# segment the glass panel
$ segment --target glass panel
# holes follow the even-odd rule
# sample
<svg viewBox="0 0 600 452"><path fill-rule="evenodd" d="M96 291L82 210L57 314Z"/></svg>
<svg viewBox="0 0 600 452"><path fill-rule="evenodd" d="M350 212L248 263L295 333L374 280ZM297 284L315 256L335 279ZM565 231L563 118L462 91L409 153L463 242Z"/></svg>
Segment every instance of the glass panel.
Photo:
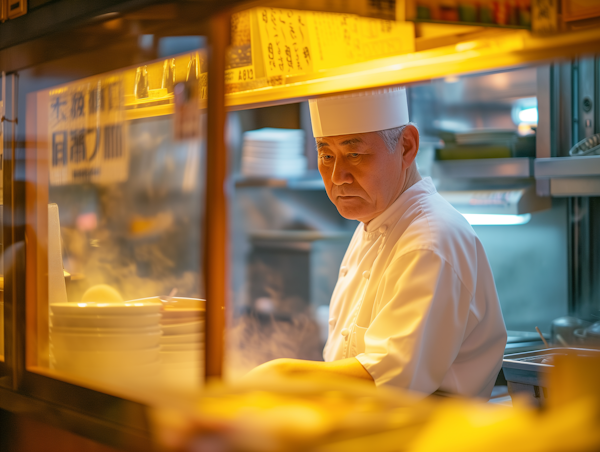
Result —
<svg viewBox="0 0 600 452"><path fill-rule="evenodd" d="M21 86L27 93L26 116L28 189L28 261L27 289L28 317L35 317L36 333L29 332L27 363L30 370L81 382L92 381L131 390L147 386L193 388L203 380L205 290L201 275L201 246L204 199L205 114L207 86L205 49L197 49L110 72L98 73L79 58L70 58L21 73ZM168 43L159 42L158 48L173 46L177 38L167 38ZM93 57L101 59L111 55L110 48ZM142 48L153 36L139 38ZM198 36L194 44L203 42Z"/></svg>
<svg viewBox="0 0 600 452"><path fill-rule="evenodd" d="M568 314L567 206L564 200L538 197L529 167L536 151L537 93L536 68L446 78L408 88L411 121L419 128L420 142L417 164L422 177L432 177L437 189L471 222L485 249L492 269L505 321L514 345L539 340L534 326L549 334L552 319ZM276 358L322 359L322 350L328 333L329 303L340 269L341 261L357 222L344 219L329 200L316 167L316 150L306 103L230 112L228 126L231 169L235 185L231 217L231 264L233 308L228 331L229 345L226 370L230 377L239 377L257 365ZM519 163L512 174L495 169L512 162Z"/></svg>
<svg viewBox="0 0 600 452"><path fill-rule="evenodd" d="M228 346L225 370L229 378L239 378L255 366L276 358L293 358L323 361L322 353L328 331L328 307L343 256L357 223L343 218L327 197L321 177L316 168L316 150L308 113L308 102L229 113L227 134L231 160L230 168L235 187L231 208L231 251L232 311L228 328Z"/></svg>

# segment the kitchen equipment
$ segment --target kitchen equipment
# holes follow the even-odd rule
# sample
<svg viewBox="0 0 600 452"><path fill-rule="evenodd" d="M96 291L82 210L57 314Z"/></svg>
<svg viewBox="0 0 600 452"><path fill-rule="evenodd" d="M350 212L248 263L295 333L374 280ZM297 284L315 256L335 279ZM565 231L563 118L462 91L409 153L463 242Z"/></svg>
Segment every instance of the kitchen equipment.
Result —
<svg viewBox="0 0 600 452"><path fill-rule="evenodd" d="M565 355L569 354L581 357L600 357L600 350L587 349L581 348L548 348L548 349L505 355L503 361L502 369L507 382L510 395L521 394L530 396L534 402L539 405L543 405L548 396L548 392L546 384L546 379L553 366L554 357L558 355Z"/></svg>
<svg viewBox="0 0 600 452"><path fill-rule="evenodd" d="M584 328L579 328L573 331L575 343L581 346L593 348L600 348L600 321L592 324Z"/></svg>
<svg viewBox="0 0 600 452"><path fill-rule="evenodd" d="M600 134L595 134L580 141L574 146L570 149L569 154L572 156L580 156L595 155L600 154Z"/></svg>
<svg viewBox="0 0 600 452"><path fill-rule="evenodd" d="M584 328L590 324L581 319L569 316L563 316L552 321L551 328L551 340L552 344L557 345L559 344L559 340L557 339L557 335L560 335L566 343L573 345L578 343L574 333L575 329Z"/></svg>
<svg viewBox="0 0 600 452"><path fill-rule="evenodd" d="M546 348L549 348L549 346L548 342L547 342L539 328L539 327L536 326L535 328L540 337Z"/></svg>

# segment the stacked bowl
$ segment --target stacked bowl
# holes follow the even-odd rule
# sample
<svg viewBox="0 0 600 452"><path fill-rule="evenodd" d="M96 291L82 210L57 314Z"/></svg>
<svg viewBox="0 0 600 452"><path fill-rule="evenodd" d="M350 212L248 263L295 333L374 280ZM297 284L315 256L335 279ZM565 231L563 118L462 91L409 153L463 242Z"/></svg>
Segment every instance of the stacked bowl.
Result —
<svg viewBox="0 0 600 452"><path fill-rule="evenodd" d="M86 377L120 382L146 380L152 380L158 376L160 372L161 303L159 297L155 297L124 302L101 302L59 303L50 305L50 364L54 369Z"/></svg>
<svg viewBox="0 0 600 452"><path fill-rule="evenodd" d="M243 138L242 169L242 175L253 177L301 177L307 170L307 161L305 156L304 131L299 129L262 128L257 130L245 132Z"/></svg>
<svg viewBox="0 0 600 452"><path fill-rule="evenodd" d="M161 324L163 334L160 340L160 355L162 366L163 381L168 385L183 386L198 386L202 381L203 376L205 301L200 299L174 297L163 305Z"/></svg>

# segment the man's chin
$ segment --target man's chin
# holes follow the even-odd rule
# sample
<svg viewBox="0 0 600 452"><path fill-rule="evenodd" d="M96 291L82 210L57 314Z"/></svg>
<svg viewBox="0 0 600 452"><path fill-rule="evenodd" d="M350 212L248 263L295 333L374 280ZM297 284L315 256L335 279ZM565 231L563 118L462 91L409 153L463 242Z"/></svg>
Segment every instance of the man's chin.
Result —
<svg viewBox="0 0 600 452"><path fill-rule="evenodd" d="M347 206L341 205L338 203L336 207L340 215L345 218L349 220L354 220L361 221L360 219L365 217L365 213L362 209L358 208L354 208Z"/></svg>

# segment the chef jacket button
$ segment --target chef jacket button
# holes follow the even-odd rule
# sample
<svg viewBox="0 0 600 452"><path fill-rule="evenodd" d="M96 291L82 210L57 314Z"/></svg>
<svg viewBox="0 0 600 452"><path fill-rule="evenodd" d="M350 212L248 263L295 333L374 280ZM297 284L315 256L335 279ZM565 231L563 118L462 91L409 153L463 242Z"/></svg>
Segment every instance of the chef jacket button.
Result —
<svg viewBox="0 0 600 452"><path fill-rule="evenodd" d="M368 271L364 271L363 274L362 274L365 279L369 279L370 275L370 272Z"/></svg>
<svg viewBox="0 0 600 452"><path fill-rule="evenodd" d="M387 231L387 225L384 225L380 227L379 230L380 233L383 234Z"/></svg>
<svg viewBox="0 0 600 452"><path fill-rule="evenodd" d="M341 334L343 337L347 337L349 334L349 329L347 328L345 328L341 330Z"/></svg>
<svg viewBox="0 0 600 452"><path fill-rule="evenodd" d="M340 270L342 276L346 276L346 275L348 271L347 267L346 266L342 266Z"/></svg>

